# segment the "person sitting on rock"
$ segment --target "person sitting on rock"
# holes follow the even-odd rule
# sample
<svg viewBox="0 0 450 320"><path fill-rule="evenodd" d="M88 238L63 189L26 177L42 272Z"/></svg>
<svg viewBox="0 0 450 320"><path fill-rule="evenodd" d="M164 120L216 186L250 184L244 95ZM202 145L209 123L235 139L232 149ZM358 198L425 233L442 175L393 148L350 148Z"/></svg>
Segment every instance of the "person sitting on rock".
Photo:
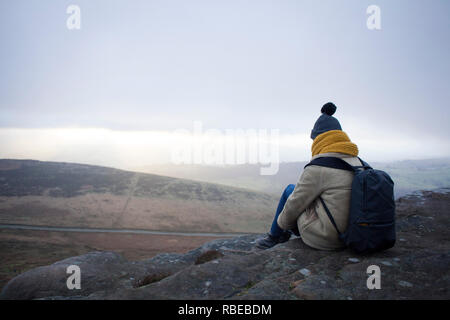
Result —
<svg viewBox="0 0 450 320"><path fill-rule="evenodd" d="M301 238L306 245L319 250L333 250L343 248L344 246L318 197L321 196L333 216L339 230L346 231L350 205L351 187L353 179L353 173L349 171L314 165L306 167L296 185L292 184L288 185L281 196L270 231L265 237L257 240L257 247L264 249L270 248L280 243L288 241L293 233ZM356 144L352 143L347 134L343 131L339 122L333 115L336 110L336 106L330 102L324 105L321 110L322 114L316 122L311 132L312 146L312 160L321 157L339 157L353 166L361 166L358 156L358 148Z"/></svg>

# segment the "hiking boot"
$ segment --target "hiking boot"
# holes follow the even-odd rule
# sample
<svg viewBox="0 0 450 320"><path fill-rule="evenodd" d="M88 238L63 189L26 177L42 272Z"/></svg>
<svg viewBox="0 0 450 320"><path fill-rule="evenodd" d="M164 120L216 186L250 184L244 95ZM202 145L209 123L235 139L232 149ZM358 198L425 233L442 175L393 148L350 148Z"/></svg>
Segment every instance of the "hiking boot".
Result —
<svg viewBox="0 0 450 320"><path fill-rule="evenodd" d="M284 231L279 237L275 237L273 236L269 233L263 238L257 240L256 242L256 246L261 249L268 249L278 244L286 242L290 239L292 233L288 231Z"/></svg>

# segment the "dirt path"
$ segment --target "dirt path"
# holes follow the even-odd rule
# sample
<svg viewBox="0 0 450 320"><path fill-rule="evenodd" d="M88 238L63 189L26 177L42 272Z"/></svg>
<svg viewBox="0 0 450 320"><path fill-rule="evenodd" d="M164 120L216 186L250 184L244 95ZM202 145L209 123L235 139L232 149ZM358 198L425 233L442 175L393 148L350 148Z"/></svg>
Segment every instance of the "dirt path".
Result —
<svg viewBox="0 0 450 320"><path fill-rule="evenodd" d="M4 224L0 224L0 229L12 229L27 230L50 231L72 232L93 233L124 233L139 234L162 235L187 236L206 237L233 237L238 236L244 234L230 233L206 233L184 232L177 232L155 231L151 230L129 229L118 229L96 228L89 228L67 227L38 226L34 225L5 224Z"/></svg>
<svg viewBox="0 0 450 320"><path fill-rule="evenodd" d="M125 213L132 196L133 196L140 177L139 173L136 173L133 177L128 191L128 195L124 206L116 219L112 224L112 228L116 228L121 225L120 224L121 220Z"/></svg>

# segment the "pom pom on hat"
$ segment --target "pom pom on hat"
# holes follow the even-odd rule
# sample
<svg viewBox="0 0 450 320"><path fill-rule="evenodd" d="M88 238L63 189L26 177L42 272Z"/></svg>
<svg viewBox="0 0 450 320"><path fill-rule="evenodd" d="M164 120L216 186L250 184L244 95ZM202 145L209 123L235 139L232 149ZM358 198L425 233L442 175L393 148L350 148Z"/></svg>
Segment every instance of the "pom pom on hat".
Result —
<svg viewBox="0 0 450 320"><path fill-rule="evenodd" d="M329 102L322 106L321 110L322 114L315 123L313 128L311 132L311 139L315 139L319 135L325 132L333 130L342 130L342 129L338 120L332 116L335 112L337 108L333 103Z"/></svg>
<svg viewBox="0 0 450 320"><path fill-rule="evenodd" d="M321 113L324 113L330 116L331 116L335 113L337 108L332 102L329 102L322 106Z"/></svg>

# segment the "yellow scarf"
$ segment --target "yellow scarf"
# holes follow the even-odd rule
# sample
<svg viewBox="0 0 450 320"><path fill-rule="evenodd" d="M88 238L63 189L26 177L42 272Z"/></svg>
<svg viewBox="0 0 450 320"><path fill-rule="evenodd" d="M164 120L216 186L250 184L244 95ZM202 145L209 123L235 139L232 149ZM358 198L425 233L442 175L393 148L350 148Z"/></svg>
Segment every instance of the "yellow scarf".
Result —
<svg viewBox="0 0 450 320"><path fill-rule="evenodd" d="M358 156L358 148L356 144L352 143L346 133L340 130L332 130L321 134L317 136L314 140L311 148L312 156L319 154L333 152L348 154L354 156Z"/></svg>

